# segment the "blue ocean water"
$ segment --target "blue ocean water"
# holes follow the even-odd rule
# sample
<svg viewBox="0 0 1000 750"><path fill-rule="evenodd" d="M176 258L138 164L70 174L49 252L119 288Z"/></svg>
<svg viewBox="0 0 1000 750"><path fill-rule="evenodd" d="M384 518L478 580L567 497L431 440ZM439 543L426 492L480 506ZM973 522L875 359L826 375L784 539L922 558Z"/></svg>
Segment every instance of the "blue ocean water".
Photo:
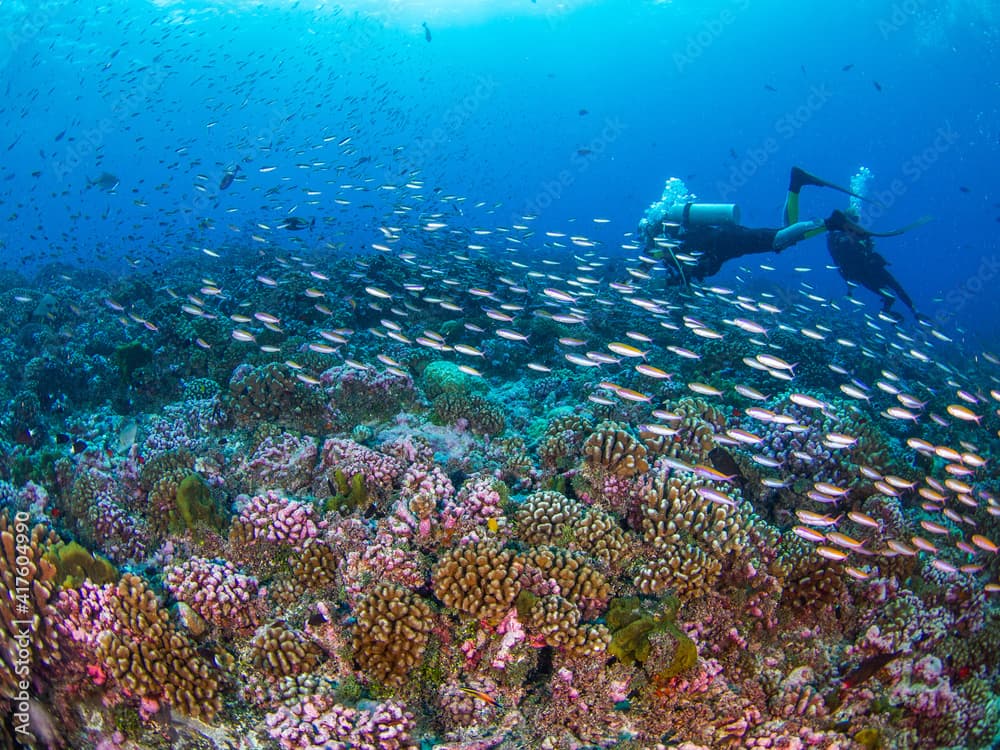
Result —
<svg viewBox="0 0 1000 750"><path fill-rule="evenodd" d="M0 659L1 750L30 736L30 747L448 748L989 747L997 745L1000 397L1000 193L994 185L1000 150L1000 8L991 0L856 0L808 5L775 0L227 2L0 2L0 553L0 643L31 642ZM700 202L737 204L744 226L778 229L793 166L866 195L858 217L922 318L896 303L894 321L871 290L848 291L819 235L783 251L730 259L715 276L671 286L636 227L672 177ZM834 186L804 186L800 218L819 221L850 203ZM22 553L33 561L35 621L11 619L27 588L7 573Z"/></svg>
<svg viewBox="0 0 1000 750"><path fill-rule="evenodd" d="M738 202L747 225L778 225L788 169L797 164L842 185L863 165L875 174L871 189L883 202L867 219L874 230L890 230L931 214L933 223L878 245L923 312L987 340L995 335L998 195L991 181L1000 143L995 75L997 10L990 2L848 2L806 9L783 2L525 2L503 3L173 3L91 4L4 2L3 66L3 264L28 271L51 260L121 270L124 256L153 263L234 239L226 226L274 222L316 188L324 192L311 212L323 218L322 240L362 248L397 196L377 188L415 173L433 189L491 207L488 215L465 214L469 226L514 224L522 214L538 215L534 227L563 231L606 216L595 238L613 253L670 176L680 176L701 200ZM801 280L789 268L811 266L808 282L827 297L845 291L818 239L781 258L769 280L794 286ZM802 216L821 218L841 202L835 194L807 190ZM332 186L352 183L365 197L340 211L330 202ZM221 171L230 163L241 163L243 179L227 194L216 190ZM87 182L106 170L122 181L113 195L87 188ZM727 282L738 269L731 263L721 278ZM348 153L336 143L351 136ZM198 191L200 174L211 191ZM295 168L319 160L321 168ZM433 211L429 201L412 209Z"/></svg>

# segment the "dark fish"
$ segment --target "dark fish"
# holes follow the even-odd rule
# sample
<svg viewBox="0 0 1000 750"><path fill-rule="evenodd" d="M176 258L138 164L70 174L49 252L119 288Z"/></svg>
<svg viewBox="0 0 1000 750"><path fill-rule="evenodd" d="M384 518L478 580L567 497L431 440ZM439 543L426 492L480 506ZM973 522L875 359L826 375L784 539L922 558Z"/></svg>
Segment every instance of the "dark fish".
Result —
<svg viewBox="0 0 1000 750"><path fill-rule="evenodd" d="M57 142L61 140L65 135L66 131L64 130L55 136L54 141Z"/></svg>
<svg viewBox="0 0 1000 750"><path fill-rule="evenodd" d="M882 92L882 88L881 84L877 81L873 81L873 84L876 90L881 93Z"/></svg>
<svg viewBox="0 0 1000 750"><path fill-rule="evenodd" d="M431 32L426 22L421 23L425 33L425 39L428 43L432 41L432 37Z"/></svg>
<svg viewBox="0 0 1000 750"><path fill-rule="evenodd" d="M594 152L590 149L586 148L581 148L576 151L577 155L586 156L591 154Z"/></svg>
<svg viewBox="0 0 1000 750"><path fill-rule="evenodd" d="M307 228L312 228L315 223L315 217L310 221L297 217L288 217L280 222L277 226L278 228L293 231L298 231Z"/></svg>
<svg viewBox="0 0 1000 750"><path fill-rule="evenodd" d="M235 178L236 174L241 167L237 164L227 168L220 182L219 186L220 190L224 190L231 186Z"/></svg>
<svg viewBox="0 0 1000 750"><path fill-rule="evenodd" d="M881 669L902 655L902 650L888 653L878 654L864 659L842 679L842 690L849 690L861 685L873 676Z"/></svg>
<svg viewBox="0 0 1000 750"><path fill-rule="evenodd" d="M764 89L771 92L777 92L777 89L769 84L764 84Z"/></svg>
<svg viewBox="0 0 1000 750"><path fill-rule="evenodd" d="M72 445L71 450L72 454L76 455L86 450L88 446L86 442L82 440L75 440Z"/></svg>
<svg viewBox="0 0 1000 750"><path fill-rule="evenodd" d="M730 156L734 159L738 159L738 154L735 149L731 147L729 151Z"/></svg>
<svg viewBox="0 0 1000 750"><path fill-rule="evenodd" d="M843 66L841 70L845 72L850 71L854 66L853 62L852 64L847 64Z"/></svg>
<svg viewBox="0 0 1000 750"><path fill-rule="evenodd" d="M56 444L65 444L70 442L71 438L68 434L64 433L57 433L55 436Z"/></svg>
<svg viewBox="0 0 1000 750"><path fill-rule="evenodd" d="M579 116L585 116L589 114L589 111L586 109L580 109L578 113Z"/></svg>
<svg viewBox="0 0 1000 750"><path fill-rule="evenodd" d="M709 458L713 467L724 474L733 477L733 483L742 489L745 485L745 478L739 466L728 451L721 447L715 447L709 454Z"/></svg>
<svg viewBox="0 0 1000 750"><path fill-rule="evenodd" d="M971 193L971 189L965 186L959 186L959 188L960 192L965 193Z"/></svg>

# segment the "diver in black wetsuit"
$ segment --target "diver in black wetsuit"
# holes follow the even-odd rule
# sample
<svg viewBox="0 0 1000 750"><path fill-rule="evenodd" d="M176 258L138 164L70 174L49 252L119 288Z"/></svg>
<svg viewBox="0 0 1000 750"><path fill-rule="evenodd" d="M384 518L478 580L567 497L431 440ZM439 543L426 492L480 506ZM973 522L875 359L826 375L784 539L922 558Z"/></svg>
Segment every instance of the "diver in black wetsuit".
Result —
<svg viewBox="0 0 1000 750"><path fill-rule="evenodd" d="M851 296L854 286L862 286L879 295L886 315L897 317L890 309L897 296L906 305L917 320L922 319L914 307L912 300L896 279L887 269L888 261L874 249L873 236L890 236L902 233L905 229L883 235L876 235L864 229L843 212L835 210L825 223L828 230L827 244L831 257L849 288L847 295Z"/></svg>
<svg viewBox="0 0 1000 750"><path fill-rule="evenodd" d="M849 190L820 179L797 167L792 167L784 211L784 226L780 228L751 228L740 225L738 207L730 204L701 204L675 198L670 192L672 181L668 181L663 198L649 209L639 226L639 235L645 245L644 250L655 257L662 257L668 272L668 283L688 283L689 279L700 280L718 273L725 262L746 255L782 251L800 241L827 231L826 223L821 221L798 221L798 203L800 190L807 185L826 186L861 199Z"/></svg>
<svg viewBox="0 0 1000 750"><path fill-rule="evenodd" d="M681 238L681 246L686 253L695 257L696 261L685 269L688 278L700 281L719 272L726 261L746 255L781 251L775 244L775 239L779 230L775 228L752 228L735 225L716 225L689 227ZM670 279L676 282L682 281L671 274Z"/></svg>
<svg viewBox="0 0 1000 750"><path fill-rule="evenodd" d="M805 185L833 188L860 200L869 199L812 175L797 167L792 167L783 215L784 228L750 228L739 225L736 205L697 204L689 201L682 183L676 180L669 180L661 201L651 206L639 226L639 235L645 242L645 250L652 256L662 258L668 274L667 283L688 283L690 279L700 280L718 273L726 261L747 255L771 252L779 253L802 240L828 232L828 249L842 276L851 288L860 285L878 294L883 302L883 316L899 319L890 309L896 297L900 298L920 322L924 319L916 311L910 297L887 269L888 261L874 250L873 237L896 236L929 221L931 217L924 217L907 227L886 233L876 233L865 229L842 211L836 210L823 221L799 221L799 193Z"/></svg>

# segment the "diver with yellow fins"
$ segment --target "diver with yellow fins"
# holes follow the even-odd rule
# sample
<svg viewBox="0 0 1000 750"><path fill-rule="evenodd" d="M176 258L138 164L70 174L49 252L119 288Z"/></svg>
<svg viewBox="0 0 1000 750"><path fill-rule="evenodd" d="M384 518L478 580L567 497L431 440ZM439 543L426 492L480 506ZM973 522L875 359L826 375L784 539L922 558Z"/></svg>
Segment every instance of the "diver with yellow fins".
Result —
<svg viewBox="0 0 1000 750"><path fill-rule="evenodd" d="M647 253L663 260L668 273L668 283L687 283L691 280L701 280L717 273L725 262L745 255L772 252L779 253L803 240L828 232L828 249L843 278L850 286L861 285L880 295L886 313L897 295L913 311L912 301L896 280L886 269L887 261L874 250L873 237L895 236L929 221L928 216L909 226L887 233L870 232L857 224L858 202L871 200L859 193L819 178L798 167L792 167L783 212L784 227L779 228L751 228L740 225L738 205L698 203L678 177L667 180L661 199L649 207L639 224L638 235ZM826 220L799 221L799 195L803 187L810 185L838 190L852 198L849 214L836 209Z"/></svg>

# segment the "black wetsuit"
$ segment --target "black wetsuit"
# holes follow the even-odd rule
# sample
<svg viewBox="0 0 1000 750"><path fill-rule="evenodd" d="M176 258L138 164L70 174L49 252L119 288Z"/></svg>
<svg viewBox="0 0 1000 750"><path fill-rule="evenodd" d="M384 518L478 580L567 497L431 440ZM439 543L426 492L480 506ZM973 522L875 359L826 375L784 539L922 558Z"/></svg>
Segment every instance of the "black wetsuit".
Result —
<svg viewBox="0 0 1000 750"><path fill-rule="evenodd" d="M887 268L888 263L884 257L874 250L874 244L871 237L847 230L834 229L829 232L827 238L828 250L842 277L845 281L863 286L881 297L884 311L888 311L897 296L915 315L916 313L911 299Z"/></svg>
<svg viewBox="0 0 1000 750"><path fill-rule="evenodd" d="M719 272L725 262L744 255L773 252L775 237L780 229L773 228L750 228L736 225L688 227L681 237L683 252L699 256L696 265L685 268L685 273L694 279L699 280L712 276Z"/></svg>

